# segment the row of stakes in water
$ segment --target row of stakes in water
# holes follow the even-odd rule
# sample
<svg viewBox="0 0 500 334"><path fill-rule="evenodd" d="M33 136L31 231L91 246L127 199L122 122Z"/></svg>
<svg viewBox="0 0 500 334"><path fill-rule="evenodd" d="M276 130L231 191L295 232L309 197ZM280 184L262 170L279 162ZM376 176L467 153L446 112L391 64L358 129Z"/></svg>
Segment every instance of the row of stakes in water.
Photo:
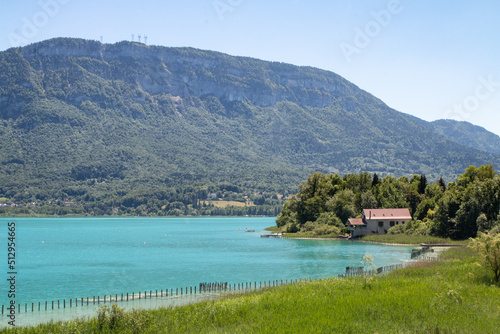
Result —
<svg viewBox="0 0 500 334"><path fill-rule="evenodd" d="M165 291L161 290L149 291L149 297L147 292L135 294L135 292L112 296L114 295L105 296L102 300L100 296L89 298L75 298L73 304L73 299L69 299L68 307L78 307L78 303L82 306L87 306L109 302L108 303L133 300L137 299L148 299L162 297L179 296L179 288L170 290L170 294L167 288ZM234 284L233 286L225 282L211 282L209 283L200 283L198 292L233 291L252 289L252 282ZM26 314L30 308L32 312L36 310L40 311L43 310L67 308L67 300L60 300L42 303L38 301L38 305L31 303L31 307L26 303L23 309ZM288 279L286 283L281 280L281 284L279 279L267 282L260 282L259 288L288 284ZM8 314L16 311L16 305L11 305L7 307L1 305L1 315ZM180 288L180 295L197 293L197 286L188 288ZM17 313L21 313L21 304L17 304ZM254 282L254 289L257 289L257 282ZM299 280L295 278L295 283ZM293 279L289 282L293 284Z"/></svg>

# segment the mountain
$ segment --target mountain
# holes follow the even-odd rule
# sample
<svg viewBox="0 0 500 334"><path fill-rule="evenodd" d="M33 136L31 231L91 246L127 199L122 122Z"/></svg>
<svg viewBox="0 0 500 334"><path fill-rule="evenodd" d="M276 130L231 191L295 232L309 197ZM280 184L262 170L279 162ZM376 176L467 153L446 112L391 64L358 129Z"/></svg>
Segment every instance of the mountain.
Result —
<svg viewBox="0 0 500 334"><path fill-rule="evenodd" d="M470 165L498 164L500 156L469 147L438 133L425 121L392 109L377 98L336 74L328 71L189 48L171 48L124 42L110 45L88 40L60 38L0 52L0 196L21 201L67 198L88 202L112 201L111 206L129 201L136 204L163 199L165 188L196 187L206 184L224 184L243 189L283 192L292 190L313 171L344 173L366 171L371 173L401 175L425 173L429 179L444 177L450 180ZM141 195L143 202L133 201Z"/></svg>
<svg viewBox="0 0 500 334"><path fill-rule="evenodd" d="M482 127L463 121L458 121L447 119L443 119L441 120L437 120L429 123L430 128L435 132L466 146L492 153L500 154L500 136L490 132Z"/></svg>

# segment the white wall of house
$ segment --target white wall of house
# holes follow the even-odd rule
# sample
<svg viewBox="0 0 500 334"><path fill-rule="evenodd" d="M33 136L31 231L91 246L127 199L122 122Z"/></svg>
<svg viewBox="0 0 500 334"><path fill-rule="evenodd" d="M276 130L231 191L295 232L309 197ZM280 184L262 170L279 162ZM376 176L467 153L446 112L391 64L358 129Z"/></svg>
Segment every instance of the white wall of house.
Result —
<svg viewBox="0 0 500 334"><path fill-rule="evenodd" d="M351 232L351 236L354 237L376 234L386 234L391 227L407 223L411 218L411 216L408 209L363 209L362 219L356 219L352 218L352 224L348 228ZM361 224L363 220L367 224Z"/></svg>
<svg viewBox="0 0 500 334"><path fill-rule="evenodd" d="M402 224L406 224L408 221L408 219L404 220L405 219L367 219L367 226L366 230L368 230L368 233L362 235L377 234L386 234L389 229L390 228L394 226Z"/></svg>

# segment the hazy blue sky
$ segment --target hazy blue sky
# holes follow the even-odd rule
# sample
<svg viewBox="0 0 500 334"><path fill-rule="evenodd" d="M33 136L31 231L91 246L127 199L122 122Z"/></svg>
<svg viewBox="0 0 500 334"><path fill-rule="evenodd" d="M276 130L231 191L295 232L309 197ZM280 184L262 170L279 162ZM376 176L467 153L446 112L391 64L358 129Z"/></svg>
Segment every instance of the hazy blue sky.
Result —
<svg viewBox="0 0 500 334"><path fill-rule="evenodd" d="M356 1L316 0L177 0L108 1L104 0L0 0L0 50L61 36L100 40L111 43L147 35L147 44L167 46L186 46L219 51L230 54L316 67L336 72L381 99L391 107L427 120L446 118L469 121L500 135L500 0L471 1L389 0Z"/></svg>

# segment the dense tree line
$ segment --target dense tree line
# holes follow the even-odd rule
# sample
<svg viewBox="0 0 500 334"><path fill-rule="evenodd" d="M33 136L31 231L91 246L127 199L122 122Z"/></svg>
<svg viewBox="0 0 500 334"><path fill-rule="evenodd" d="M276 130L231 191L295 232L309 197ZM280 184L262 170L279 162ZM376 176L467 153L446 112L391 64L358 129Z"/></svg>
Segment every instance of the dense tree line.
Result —
<svg viewBox="0 0 500 334"><path fill-rule="evenodd" d="M28 188L20 196L6 197L0 184L0 215L88 215L93 216L116 215L141 216L204 216L236 216L255 215L276 216L280 213L284 200L288 192L279 193L275 191L251 189L224 182L219 184L207 184L201 183L183 187L164 187L158 186L147 189L141 188L126 192L122 190L109 188L100 192L88 187L69 187L52 191L45 189L35 193L30 192ZM227 207L221 207L218 203L227 204Z"/></svg>
<svg viewBox="0 0 500 334"><path fill-rule="evenodd" d="M414 220L408 224L396 226L387 232L392 233L424 234L463 239L476 236L478 232L500 228L500 178L491 165L477 167L471 166L453 182L446 185L442 178L429 184L425 175L414 175L410 178L403 176L398 178L388 175L381 179L377 174L372 175L365 172L358 174L348 174L342 177L336 174L313 173L299 187L299 193L293 196L284 204L282 212L276 220L277 226L288 232L309 231L332 233L338 233L344 230L349 217L360 217L363 209L376 208L409 208Z"/></svg>

